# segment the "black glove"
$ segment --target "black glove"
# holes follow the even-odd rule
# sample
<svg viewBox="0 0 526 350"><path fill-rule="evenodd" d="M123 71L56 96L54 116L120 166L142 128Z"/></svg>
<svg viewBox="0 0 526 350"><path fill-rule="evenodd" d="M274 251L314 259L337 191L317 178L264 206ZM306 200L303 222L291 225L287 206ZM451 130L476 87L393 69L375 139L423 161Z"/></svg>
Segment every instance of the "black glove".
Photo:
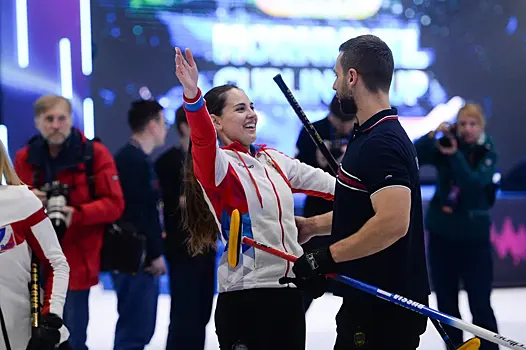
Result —
<svg viewBox="0 0 526 350"><path fill-rule="evenodd" d="M40 319L40 323L38 328L33 329L32 336L26 349L27 350L54 350L56 346L60 341L60 334L59 329L63 326L63 321L58 315L50 313L51 314L42 315Z"/></svg>
<svg viewBox="0 0 526 350"><path fill-rule="evenodd" d="M315 299L321 297L325 292L327 290L328 282L325 276L314 276L316 277L304 278L298 278L284 277L280 278L278 282L281 284L293 283L297 288L306 293Z"/></svg>
<svg viewBox="0 0 526 350"><path fill-rule="evenodd" d="M320 276L331 273L336 272L336 264L331 254L329 247L327 247L311 250L304 253L301 257L296 260L292 269L297 278L306 278Z"/></svg>
<svg viewBox="0 0 526 350"><path fill-rule="evenodd" d="M300 289L315 298L321 297L325 292L327 290L328 282L324 275L336 271L336 264L333 259L328 246L324 248L309 251L304 253L301 257L296 260L292 269L296 277L295 278L285 277L280 278L279 283L282 284L293 283Z"/></svg>

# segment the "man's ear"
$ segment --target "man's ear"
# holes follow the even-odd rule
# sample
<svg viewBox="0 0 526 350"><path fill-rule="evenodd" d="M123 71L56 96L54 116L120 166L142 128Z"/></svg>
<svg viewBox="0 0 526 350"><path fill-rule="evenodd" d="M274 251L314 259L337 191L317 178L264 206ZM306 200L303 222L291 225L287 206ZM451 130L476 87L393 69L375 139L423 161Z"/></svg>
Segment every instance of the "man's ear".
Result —
<svg viewBox="0 0 526 350"><path fill-rule="evenodd" d="M350 68L347 73L347 82L349 85L350 86L354 86L357 82L358 78L358 74L356 70L354 68Z"/></svg>
<svg viewBox="0 0 526 350"><path fill-rule="evenodd" d="M35 128L38 130L40 130L40 125L42 117L40 116L35 116L34 118Z"/></svg>
<svg viewBox="0 0 526 350"><path fill-rule="evenodd" d="M221 131L222 129L221 118L215 115L216 114L211 114L210 116L217 131Z"/></svg>

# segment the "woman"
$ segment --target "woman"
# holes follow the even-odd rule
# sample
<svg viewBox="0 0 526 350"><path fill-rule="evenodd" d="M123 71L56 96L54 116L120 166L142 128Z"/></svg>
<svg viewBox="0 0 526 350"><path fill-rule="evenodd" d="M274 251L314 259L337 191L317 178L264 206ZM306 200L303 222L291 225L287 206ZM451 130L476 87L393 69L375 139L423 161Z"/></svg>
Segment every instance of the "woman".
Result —
<svg viewBox="0 0 526 350"><path fill-rule="evenodd" d="M193 161L189 164L187 176L185 218L190 235L189 246L194 253L199 253L215 246L218 229L224 242L228 241L230 218L233 210L238 208L242 217L242 234L261 242L299 256L302 252L300 244L309 239L307 230L301 230L299 235L295 224L293 192L302 192L333 200L335 179L327 173L294 160L275 150L252 144L256 139L256 127L258 118L253 105L243 91L232 85L225 85L213 88L203 97L197 86L198 71L190 50L186 51L188 62L183 56L180 50L176 47L176 74L184 89L184 105L191 133L191 156ZM232 269L227 263L226 247L218 271L219 294L215 314L215 323L221 349L305 349L305 318L301 292L290 284L280 285L280 278L290 281L293 276L290 263L282 259L244 245L240 249L239 265ZM223 146L218 148L217 137Z"/></svg>
<svg viewBox="0 0 526 350"><path fill-rule="evenodd" d="M14 171L4 147L0 141L0 176L4 176L7 185L0 185L0 321L1 325L0 350L15 349L50 350L61 344L60 349L67 349L67 331L63 326L62 315L69 278L69 267L59 244L56 234L50 221L47 217L41 202L20 180ZM36 256L44 270L46 282L44 288L39 328L32 333L29 285L31 280L30 270L33 253Z"/></svg>
<svg viewBox="0 0 526 350"><path fill-rule="evenodd" d="M459 282L461 282L468 295L470 308L474 324L498 333L497 324L490 302L493 278L492 247L490 240L490 231L491 219L489 211L495 199L495 188L492 179L496 169L497 157L491 138L484 133L485 119L481 107L474 104L466 104L460 111L455 125L442 124L434 131L422 137L415 143L420 164L427 164L435 166L437 170L437 180L436 191L428 207L425 224L429 234L429 243L428 254L431 278L437 297L438 309L457 318L461 317L458 305ZM462 331L454 328L447 328L449 335L455 344L462 344L463 338ZM496 344L482 340L480 350L499 349Z"/></svg>

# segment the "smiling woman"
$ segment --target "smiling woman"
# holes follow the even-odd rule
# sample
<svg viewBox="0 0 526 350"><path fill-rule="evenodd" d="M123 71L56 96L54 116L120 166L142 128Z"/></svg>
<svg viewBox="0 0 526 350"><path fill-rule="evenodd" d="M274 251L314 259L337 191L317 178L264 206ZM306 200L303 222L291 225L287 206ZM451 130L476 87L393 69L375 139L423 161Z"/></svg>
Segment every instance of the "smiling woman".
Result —
<svg viewBox="0 0 526 350"><path fill-rule="evenodd" d="M255 145L258 117L248 96L234 85L224 85L213 88L203 96L197 86L198 71L190 50L186 51L187 61L180 50L176 48L176 74L184 89L184 106L191 133L191 150L187 159L184 218L185 225L190 233L189 246L191 253L198 254L215 247L218 235L227 246L233 210L238 210L240 214L240 232L265 244L279 248L294 254L300 254L302 250L298 240L308 240L305 232L298 232L295 221L293 193L302 192L332 200L336 179L322 170L313 168L264 145ZM243 245L239 250L238 265L234 267L228 264L228 245L221 259L218 274L219 295L216 308L216 327L221 349L242 348L243 345L251 349L287 348L293 350L305 349L305 317L301 292L280 278L294 276L290 269L290 263L266 253L256 253L252 247ZM325 278L306 280L303 285L324 284ZM287 309L276 321L275 310ZM256 317L246 322L247 310ZM314 297L323 295L323 288ZM218 137L223 147L218 146Z"/></svg>

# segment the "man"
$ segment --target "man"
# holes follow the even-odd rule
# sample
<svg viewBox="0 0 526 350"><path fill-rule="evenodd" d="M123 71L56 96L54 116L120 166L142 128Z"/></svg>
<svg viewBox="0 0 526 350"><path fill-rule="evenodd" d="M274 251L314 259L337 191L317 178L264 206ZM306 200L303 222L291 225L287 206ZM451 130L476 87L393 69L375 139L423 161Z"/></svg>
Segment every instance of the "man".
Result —
<svg viewBox="0 0 526 350"><path fill-rule="evenodd" d="M159 276L167 272L163 257L162 230L159 218L157 184L152 161L150 156L154 149L164 145L166 135L165 120L162 106L157 101L143 100L133 101L128 112L128 123L132 132L131 140L116 153L115 158L118 169L125 201L125 207L121 222L131 225L146 238L146 258L141 270L135 275L120 273L111 274L118 300L118 308L119 318L116 326L114 346L114 350L129 349L143 349L150 342L155 330L159 289Z"/></svg>
<svg viewBox="0 0 526 350"><path fill-rule="evenodd" d="M335 95L329 106L329 114L324 118L312 124L336 160L340 161L343 156L356 119L354 115L344 114L341 110L338 98ZM298 160L314 167L320 168L327 172L332 173L327 161L306 130L302 128L296 144L297 151L296 156ZM333 202L316 196L307 196L305 202L303 212L303 216L307 218L327 213L333 211ZM329 235L325 236L315 237L303 244L304 251L326 245L332 242L333 237ZM304 293L304 303L306 312L314 299L308 293ZM342 288L341 284L336 282L330 281L330 291L338 295L338 290Z"/></svg>
<svg viewBox="0 0 526 350"><path fill-rule="evenodd" d="M306 252L295 264L293 270L299 279L333 272L338 272L391 292L399 294L426 305L430 293L426 268L422 208L416 150L398 120L397 111L389 106L389 92L394 66L391 50L381 39L372 35L363 35L342 43L335 67L336 78L333 87L336 91L344 113L356 113L358 122L341 163L337 181L332 222L332 234L338 241L327 247ZM416 349L426 328L426 318L416 313L363 292L349 287L337 316L337 339L334 349L392 349L403 350ZM330 213L313 219L319 231L329 226Z"/></svg>
<svg viewBox="0 0 526 350"><path fill-rule="evenodd" d="M124 209L124 201L114 161L109 151L99 142L89 142L80 130L72 127L72 110L71 103L63 97L54 95L47 95L38 99L35 104L35 124L40 134L31 138L27 145L15 155L15 168L22 181L29 186L45 205L49 198L43 189L55 180L68 187L67 204L58 209L66 214L66 231L59 235L62 248L70 267L69 287L64 308L64 323L70 332L69 342L74 350L86 350L86 335L89 318L88 300L90 288L98 283L100 264L100 253L105 225L118 219ZM92 161L93 179L87 178L85 158L88 147L92 147ZM60 228L54 227L58 234ZM93 185L94 194L90 189Z"/></svg>
<svg viewBox="0 0 526 350"><path fill-rule="evenodd" d="M184 204L183 188L184 162L189 147L190 131L186 118L185 109L181 106L176 112L176 126L181 146L171 148L159 157L155 165L157 174L162 192L164 221L166 233L165 246L165 253L169 266L169 272L171 296L170 321L166 350L176 350L180 349L195 350L203 350L205 346L206 334L206 328L211 316L215 286L215 278L216 252L212 250L204 254L192 257L186 244L188 233L183 228L181 208Z"/></svg>

